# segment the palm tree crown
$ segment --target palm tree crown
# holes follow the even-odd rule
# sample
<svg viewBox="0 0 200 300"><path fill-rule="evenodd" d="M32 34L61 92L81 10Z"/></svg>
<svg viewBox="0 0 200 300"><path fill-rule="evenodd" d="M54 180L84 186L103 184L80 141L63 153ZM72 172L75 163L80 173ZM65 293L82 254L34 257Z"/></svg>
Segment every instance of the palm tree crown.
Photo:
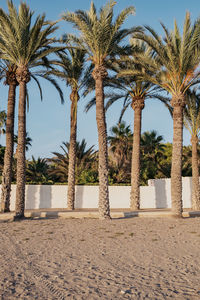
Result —
<svg viewBox="0 0 200 300"><path fill-rule="evenodd" d="M174 22L174 30L170 32L168 30L162 22L161 25L166 36L162 39L151 27L145 26L146 30L150 33L150 35L139 33L134 34L134 38L143 40L153 51L154 55L150 57L142 54L138 53L137 58L142 67L142 71L135 70L128 72L132 75L136 75L159 86L173 95L179 95L184 94L189 87L197 82L199 78L199 73L198 69L199 63L199 47L198 47L200 35L200 20L191 25L190 15L187 11L185 19L182 37L181 35L176 22ZM150 71L148 73L144 70Z"/></svg>
<svg viewBox="0 0 200 300"><path fill-rule="evenodd" d="M59 47L52 47L51 44L53 44L55 40L51 37L49 37L57 28L54 23L50 23L45 21L45 15L39 16L36 19L32 27L31 24L33 13L29 8L26 3L21 3L18 12L14 6L12 1L8 1L8 6L9 14L6 14L0 7L0 26L1 30L0 41L1 58L7 60L18 67L28 67L35 66L39 64L38 62L49 54L61 48Z"/></svg>
<svg viewBox="0 0 200 300"><path fill-rule="evenodd" d="M131 131L130 126L126 126L125 122L121 122L123 123L118 123L117 126L113 126L111 129L111 136L108 136L109 145L110 145L109 149L114 155L115 153L117 158L118 164L118 166L123 165L123 164L130 154L130 150L132 145L132 140L133 136Z"/></svg>
<svg viewBox="0 0 200 300"><path fill-rule="evenodd" d="M58 52L57 55L59 59L57 60L52 60L51 63L52 64L61 68L62 69L57 69L53 68L49 73L54 75L62 79L66 82L67 86L70 86L72 90L75 89L79 90L83 85L84 64L85 62L85 51L80 49L76 49L71 47L66 51Z"/></svg>
<svg viewBox="0 0 200 300"><path fill-rule="evenodd" d="M63 15L63 19L73 24L75 28L81 31L81 36L78 38L70 34L68 38L72 38L79 46L85 50L88 55L90 60L96 65L103 65L106 59L115 54L119 54L123 51L119 44L131 31L130 29L120 29L128 15L134 14L135 10L133 6L127 8L122 11L113 23L113 8L116 2L112 0L100 10L99 17L93 2L91 2L90 10L88 11L77 10L75 13L68 12Z"/></svg>
<svg viewBox="0 0 200 300"><path fill-rule="evenodd" d="M48 160L52 163L53 163L53 167L51 171L50 170L51 175L54 175L60 178L61 182L66 182L68 181L68 177L69 157L70 143L64 143L64 141L60 147L64 153L64 154L58 152L54 152L52 153L56 156ZM90 167L96 160L96 151L94 150L94 146L87 148L87 144L84 138L81 142L76 142L76 168L78 172L76 177L78 178L81 172L86 169Z"/></svg>

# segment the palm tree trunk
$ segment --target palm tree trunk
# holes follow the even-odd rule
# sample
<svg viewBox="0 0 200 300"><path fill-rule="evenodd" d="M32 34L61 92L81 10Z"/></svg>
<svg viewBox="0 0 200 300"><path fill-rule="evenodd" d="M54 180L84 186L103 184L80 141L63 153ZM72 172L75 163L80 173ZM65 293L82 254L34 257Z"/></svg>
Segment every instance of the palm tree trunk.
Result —
<svg viewBox="0 0 200 300"><path fill-rule="evenodd" d="M24 216L25 202L25 172L26 166L25 153L26 123L26 82L24 81L20 81L19 86L19 97L18 118L18 142L17 149L18 147L17 162L17 180L16 199L16 203L15 210L16 218L23 218Z"/></svg>
<svg viewBox="0 0 200 300"><path fill-rule="evenodd" d="M134 110L134 123L133 144L132 157L131 178L131 189L130 206L131 210L136 210L140 209L140 149L141 129L141 122L142 110L144 107L144 99L142 98L137 98L139 99L134 99L132 103L132 107Z"/></svg>
<svg viewBox="0 0 200 300"><path fill-rule="evenodd" d="M199 175L198 158L197 148L198 142L198 138L195 134L191 139L192 147L192 208L195 210L200 210L200 192L199 179Z"/></svg>
<svg viewBox="0 0 200 300"><path fill-rule="evenodd" d="M183 208L182 201L182 159L183 137L183 108L185 104L184 99L185 98L181 95L178 97L173 97L171 103L173 107L173 142L172 157L171 180L171 192L172 206L172 210L173 216L178 217L182 217Z"/></svg>
<svg viewBox="0 0 200 300"><path fill-rule="evenodd" d="M75 175L76 155L76 145L77 125L77 104L79 97L78 93L74 91L73 93L73 90L70 96L71 102L71 115L70 132L70 136L69 157L68 178L68 186L67 201L67 205L68 209L74 210L75 204Z"/></svg>
<svg viewBox="0 0 200 300"><path fill-rule="evenodd" d="M110 219L109 191L108 190L108 159L107 138L106 121L105 117L104 100L104 96L103 79L107 76L107 72L104 66L96 66L92 74L95 81L96 103L96 117L98 133L99 155L99 210L100 218L105 219Z"/></svg>
<svg viewBox="0 0 200 300"><path fill-rule="evenodd" d="M10 194L11 190L12 170L13 151L14 139L14 123L15 105L15 101L16 83L14 84L10 84L9 87L8 99L7 110L6 131L6 146L4 158L4 166L2 178L2 183L1 204L1 211L4 212L9 212L10 210Z"/></svg>

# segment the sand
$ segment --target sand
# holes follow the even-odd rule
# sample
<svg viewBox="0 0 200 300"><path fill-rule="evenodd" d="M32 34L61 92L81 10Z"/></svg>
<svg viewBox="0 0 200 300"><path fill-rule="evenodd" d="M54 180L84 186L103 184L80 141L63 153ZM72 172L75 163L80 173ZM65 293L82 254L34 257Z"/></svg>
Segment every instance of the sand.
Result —
<svg viewBox="0 0 200 300"><path fill-rule="evenodd" d="M18 222L0 223L0 299L6 300L13 299L125 299L200 299L200 218L188 218L179 220L170 218L130 218L107 221L91 219L50 219L26 220Z"/></svg>

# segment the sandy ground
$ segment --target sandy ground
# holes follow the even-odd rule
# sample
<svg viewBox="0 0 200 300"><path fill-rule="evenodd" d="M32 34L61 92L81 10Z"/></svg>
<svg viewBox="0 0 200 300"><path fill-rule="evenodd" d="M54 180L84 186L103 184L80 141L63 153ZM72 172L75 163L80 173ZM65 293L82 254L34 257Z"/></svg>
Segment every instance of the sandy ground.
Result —
<svg viewBox="0 0 200 300"><path fill-rule="evenodd" d="M200 299L200 218L189 218L180 220L168 218L131 218L108 221L89 219L62 219L28 220L11 223L0 223L0 299L4 300L15 299L120 299Z"/></svg>

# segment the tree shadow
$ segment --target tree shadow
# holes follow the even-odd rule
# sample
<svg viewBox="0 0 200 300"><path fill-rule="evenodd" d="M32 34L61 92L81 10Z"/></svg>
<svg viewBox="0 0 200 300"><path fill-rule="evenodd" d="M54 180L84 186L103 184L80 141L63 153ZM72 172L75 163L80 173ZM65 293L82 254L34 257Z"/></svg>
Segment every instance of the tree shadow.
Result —
<svg viewBox="0 0 200 300"><path fill-rule="evenodd" d="M154 181L155 191L155 204L156 208L169 208L169 205L167 199L168 198L167 191L167 184L166 179L158 179Z"/></svg>
<svg viewBox="0 0 200 300"><path fill-rule="evenodd" d="M83 208L83 198L84 190L84 186L78 185L80 186L76 186L75 189L75 208Z"/></svg>
<svg viewBox="0 0 200 300"><path fill-rule="evenodd" d="M47 208L52 208L52 189L51 185L40 185L39 188L39 207L40 209Z"/></svg>
<svg viewBox="0 0 200 300"><path fill-rule="evenodd" d="M38 199L37 194L39 186L35 185L26 185L26 190L25 207L27 209L37 209L38 207Z"/></svg>
<svg viewBox="0 0 200 300"><path fill-rule="evenodd" d="M183 207L186 208L192 208L192 177L182 177L182 195Z"/></svg>
<svg viewBox="0 0 200 300"><path fill-rule="evenodd" d="M52 188L49 184L49 186L45 185L26 185L26 197L25 206L26 210L29 209L52 208Z"/></svg>

